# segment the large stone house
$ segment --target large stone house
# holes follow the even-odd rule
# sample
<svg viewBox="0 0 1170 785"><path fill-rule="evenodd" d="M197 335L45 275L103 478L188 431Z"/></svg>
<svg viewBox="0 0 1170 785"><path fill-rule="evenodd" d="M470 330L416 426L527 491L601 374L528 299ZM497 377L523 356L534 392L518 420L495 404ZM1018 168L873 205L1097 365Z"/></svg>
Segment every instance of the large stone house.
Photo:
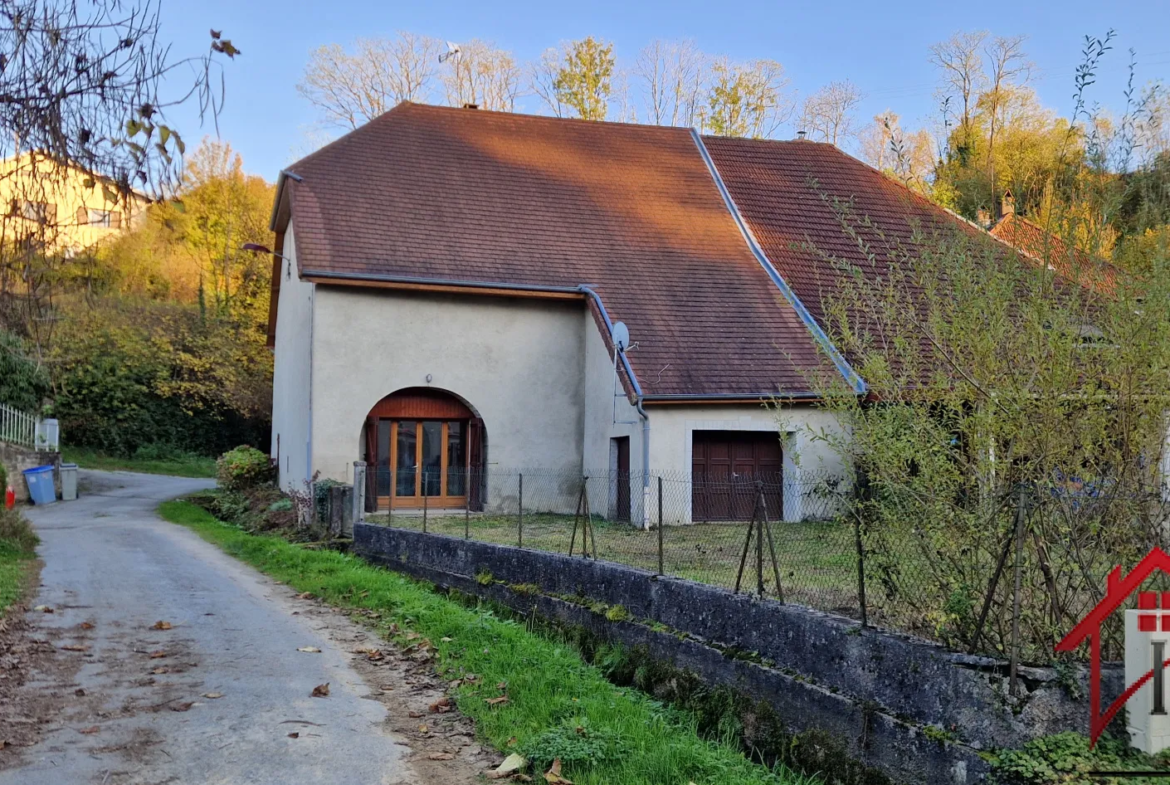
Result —
<svg viewBox="0 0 1170 785"><path fill-rule="evenodd" d="M578 121L405 103L287 168L280 176L271 227L276 232L269 337L275 351L272 453L284 488L298 487L315 476L352 481L355 461L366 460L375 476L369 487L370 507L483 508L495 491L485 476L525 468L579 475L598 470L623 478L606 502L609 514L640 521L657 516L650 474L695 481L693 495L672 496L671 520L734 518L752 513L735 503L700 497L699 485L729 477L783 477L784 488L798 488L801 475L844 473L839 458L810 432L837 428L831 414L817 407L817 374L836 373L861 396L866 387L823 332L822 300L840 275L821 255L862 260L857 244L842 228L835 199L882 222L884 234L909 238L915 227L947 226L979 231L830 145L804 141L766 141L704 137L689 129ZM804 517L800 495L785 492L783 517Z"/></svg>

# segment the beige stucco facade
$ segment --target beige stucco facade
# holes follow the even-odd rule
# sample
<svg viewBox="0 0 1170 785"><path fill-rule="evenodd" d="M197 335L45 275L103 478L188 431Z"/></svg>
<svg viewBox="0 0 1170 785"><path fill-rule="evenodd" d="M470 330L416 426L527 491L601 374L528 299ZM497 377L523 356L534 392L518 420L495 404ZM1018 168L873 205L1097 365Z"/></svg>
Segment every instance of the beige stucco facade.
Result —
<svg viewBox="0 0 1170 785"><path fill-rule="evenodd" d="M669 523L689 523L692 504L686 482L691 470L693 432L706 430L775 432L784 442L786 482L793 482L793 493L786 492L784 519L797 520L808 516L798 488L803 474L845 473L838 457L814 433L837 426L831 414L809 406L785 407L780 415L762 404L646 405L650 426L649 449L650 483L642 483L644 422L615 375L614 360L586 300L475 295L316 284L297 278L295 226L286 232L276 335L272 455L279 455L281 486L298 490L315 475L346 482L353 480L353 463L364 456L363 426L372 407L385 396L405 388L430 387L456 395L484 421L489 509L509 510L515 503L514 474L527 471L525 506L572 513L583 476L593 477L588 486L591 509L602 516L613 514L619 489L607 475L615 469L616 437L629 439L630 512L633 522L658 521L657 474L672 484L664 495L662 518Z"/></svg>

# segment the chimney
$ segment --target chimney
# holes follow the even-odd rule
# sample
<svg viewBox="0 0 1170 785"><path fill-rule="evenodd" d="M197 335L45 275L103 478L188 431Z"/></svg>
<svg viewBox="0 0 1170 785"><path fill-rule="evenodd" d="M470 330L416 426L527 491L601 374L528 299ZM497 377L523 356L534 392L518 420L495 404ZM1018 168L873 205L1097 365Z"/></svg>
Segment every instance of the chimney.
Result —
<svg viewBox="0 0 1170 785"><path fill-rule="evenodd" d="M1010 190L1005 190L1001 203L1001 215L1006 217L1015 213L1015 200Z"/></svg>
<svg viewBox="0 0 1170 785"><path fill-rule="evenodd" d="M986 207L981 207L977 209L976 219L976 223L984 229L990 229L992 225L991 213Z"/></svg>
<svg viewBox="0 0 1170 785"><path fill-rule="evenodd" d="M807 136L807 131L803 130L799 130L795 133L797 133L797 140L805 140Z"/></svg>
<svg viewBox="0 0 1170 785"><path fill-rule="evenodd" d="M478 110L480 106L476 103L464 103L462 107L463 109Z"/></svg>

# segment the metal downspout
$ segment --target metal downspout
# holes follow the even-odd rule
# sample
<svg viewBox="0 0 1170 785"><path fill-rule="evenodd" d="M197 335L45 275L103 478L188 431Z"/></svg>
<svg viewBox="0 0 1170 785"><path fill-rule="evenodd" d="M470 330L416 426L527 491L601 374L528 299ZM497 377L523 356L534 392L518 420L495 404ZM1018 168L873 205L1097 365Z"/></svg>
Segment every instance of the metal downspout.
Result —
<svg viewBox="0 0 1170 785"><path fill-rule="evenodd" d="M644 394L623 350L613 347L620 358L627 377L635 391L635 407L642 421L642 462L643 488L642 527L649 530L651 489L650 476L650 442L651 428L648 414L643 407ZM613 324L599 295L588 286L582 285L576 288L595 302L606 326L608 333L612 336Z"/></svg>

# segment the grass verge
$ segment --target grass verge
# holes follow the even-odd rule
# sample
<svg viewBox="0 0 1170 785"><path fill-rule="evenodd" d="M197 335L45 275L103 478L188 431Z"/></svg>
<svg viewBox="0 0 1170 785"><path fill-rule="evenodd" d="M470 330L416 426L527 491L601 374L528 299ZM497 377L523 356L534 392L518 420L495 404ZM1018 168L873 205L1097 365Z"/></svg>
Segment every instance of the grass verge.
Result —
<svg viewBox="0 0 1170 785"><path fill-rule="evenodd" d="M215 458L181 453L157 458L112 456L101 452L83 448L66 447L62 448L62 461L76 464L82 468L109 471L122 471L197 478L209 478L217 476Z"/></svg>
<svg viewBox="0 0 1170 785"><path fill-rule="evenodd" d="M309 550L275 537L251 535L219 521L192 503L167 501L158 509L164 519L187 526L223 550L301 592L309 591L336 606L381 611L380 633L406 646L424 636L435 648L437 670L450 680L476 675L452 692L459 709L474 720L483 739L502 752L520 752L542 768L554 758L562 759L564 775L579 785L688 785L812 785L815 781L781 768L771 770L751 762L729 745L700 739L694 715L667 707L635 690L616 687L569 646L530 633L514 621L503 620L484 608L469 608L442 597L417 582L337 552Z"/></svg>
<svg viewBox="0 0 1170 785"><path fill-rule="evenodd" d="M6 614L9 607L21 599L29 587L31 575L35 566L35 549L38 539L27 522L17 510L7 510L0 506L0 619Z"/></svg>

